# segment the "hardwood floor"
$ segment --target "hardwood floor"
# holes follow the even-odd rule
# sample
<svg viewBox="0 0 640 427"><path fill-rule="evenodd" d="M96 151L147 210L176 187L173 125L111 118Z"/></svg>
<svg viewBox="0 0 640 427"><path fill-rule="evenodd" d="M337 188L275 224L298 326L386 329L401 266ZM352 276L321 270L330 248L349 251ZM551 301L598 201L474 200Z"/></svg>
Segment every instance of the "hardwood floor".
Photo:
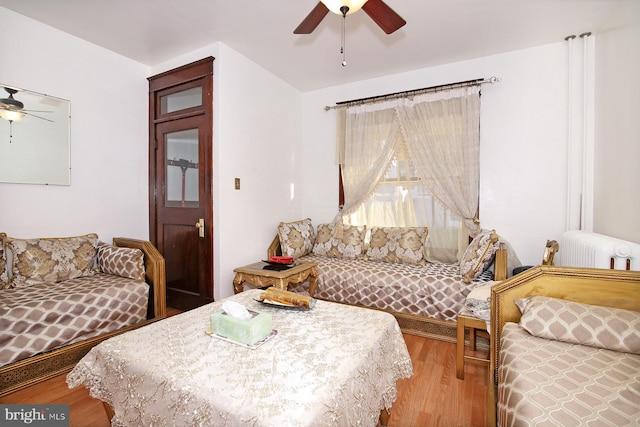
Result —
<svg viewBox="0 0 640 427"><path fill-rule="evenodd" d="M455 368L455 344L405 334L404 338L413 362L414 374L411 378L398 381L398 396L392 410L392 415L387 427L457 426L472 427L486 425L486 400L488 367L479 365L465 364L465 381L456 379ZM58 403L70 403L70 425L74 427L108 427L109 423L101 402L90 397L86 389L82 386L69 391L65 381L66 375L61 375L44 382L0 398L0 404L19 403L41 404Z"/></svg>
<svg viewBox="0 0 640 427"><path fill-rule="evenodd" d="M455 354L456 344L405 334L404 337L413 363L414 375L409 379L399 380L398 385L398 397L392 408L392 414L388 427L456 426L473 427L486 425L486 401L488 374L488 366L465 363L465 380L456 379Z"/></svg>

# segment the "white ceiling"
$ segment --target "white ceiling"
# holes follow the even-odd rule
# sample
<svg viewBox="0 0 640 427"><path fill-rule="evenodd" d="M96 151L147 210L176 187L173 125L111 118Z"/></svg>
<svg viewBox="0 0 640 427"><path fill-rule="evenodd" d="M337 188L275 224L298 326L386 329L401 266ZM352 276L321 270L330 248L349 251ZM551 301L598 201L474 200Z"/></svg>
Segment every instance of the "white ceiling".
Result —
<svg viewBox="0 0 640 427"><path fill-rule="evenodd" d="M388 36L362 11L347 16L346 45L347 67L341 67L340 40L341 17L329 13L311 35L294 35L293 30L316 4L318 0L0 0L2 6L150 66L218 41L224 43L302 91L307 91L370 78L545 44L563 41L566 36L590 31L594 34L616 27L640 21L640 0L384 0L407 21L406 26Z"/></svg>

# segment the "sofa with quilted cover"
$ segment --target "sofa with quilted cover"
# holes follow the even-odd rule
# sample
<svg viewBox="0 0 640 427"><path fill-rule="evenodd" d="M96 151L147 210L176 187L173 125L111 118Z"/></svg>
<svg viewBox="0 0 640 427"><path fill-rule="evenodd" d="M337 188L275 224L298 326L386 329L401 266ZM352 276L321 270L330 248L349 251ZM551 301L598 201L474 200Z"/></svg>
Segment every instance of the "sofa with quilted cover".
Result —
<svg viewBox="0 0 640 427"><path fill-rule="evenodd" d="M292 257L298 262L317 262L318 277L317 286L313 296L321 299L384 310L394 314L405 332L451 341L455 341L455 324L457 315L465 305L466 296L476 287L492 279L500 280L506 278L507 264L506 249L501 248L502 239L492 230L483 230L473 239L459 263L449 264L427 260L426 242L429 230L425 227L371 227L368 237L366 227L329 224L319 224L316 229L309 218L298 221L278 224L278 234L267 251L268 256L280 255ZM295 292L310 292L306 283L289 288Z"/></svg>
<svg viewBox="0 0 640 427"><path fill-rule="evenodd" d="M0 251L0 395L5 394L70 369L91 347L106 338L166 316L164 259L150 242L116 237L112 245L100 242L96 234L58 238L42 238L22 239L10 237L2 233Z"/></svg>

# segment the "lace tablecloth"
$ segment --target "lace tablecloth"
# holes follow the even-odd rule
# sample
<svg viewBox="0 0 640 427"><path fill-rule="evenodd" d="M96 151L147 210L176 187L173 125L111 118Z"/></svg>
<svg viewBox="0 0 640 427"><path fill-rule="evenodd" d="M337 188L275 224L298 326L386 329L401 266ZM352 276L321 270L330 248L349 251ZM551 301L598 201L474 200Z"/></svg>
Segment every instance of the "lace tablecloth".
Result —
<svg viewBox="0 0 640 427"><path fill-rule="evenodd" d="M69 387L85 385L92 396L112 405L115 413L111 423L115 426L307 426L376 426L381 408L390 408L396 397L396 380L413 375L412 364L398 324L393 316L384 312L322 301L318 301L313 309L304 311L276 308L255 301L261 291L252 290L229 297L251 310L271 312L277 336L253 350L205 335L211 313L221 309L221 300L110 339L93 348L67 376Z"/></svg>

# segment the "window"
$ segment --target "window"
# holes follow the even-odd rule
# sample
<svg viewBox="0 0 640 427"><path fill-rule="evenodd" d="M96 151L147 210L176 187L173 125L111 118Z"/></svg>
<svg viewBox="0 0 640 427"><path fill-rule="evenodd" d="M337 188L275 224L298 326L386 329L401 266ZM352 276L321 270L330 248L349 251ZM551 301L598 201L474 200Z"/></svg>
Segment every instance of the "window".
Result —
<svg viewBox="0 0 640 427"><path fill-rule="evenodd" d="M477 220L479 189L479 88L435 94L410 100L403 99L393 103L386 101L383 105L360 106L345 110L344 123L345 138L338 145L344 195L343 221L353 225L380 226L428 226L427 260L453 263L457 261L468 244L469 231L479 231Z"/></svg>
<svg viewBox="0 0 640 427"><path fill-rule="evenodd" d="M457 250L458 234L462 227L463 233L467 231L458 215L448 209L433 196L424 185L409 157L406 147L403 143L396 153L386 174L376 187L372 195L351 214L347 216L345 220L348 224L355 225L394 227L428 226L430 238L428 247L430 260L452 263L457 262ZM448 246L446 242L452 242Z"/></svg>

